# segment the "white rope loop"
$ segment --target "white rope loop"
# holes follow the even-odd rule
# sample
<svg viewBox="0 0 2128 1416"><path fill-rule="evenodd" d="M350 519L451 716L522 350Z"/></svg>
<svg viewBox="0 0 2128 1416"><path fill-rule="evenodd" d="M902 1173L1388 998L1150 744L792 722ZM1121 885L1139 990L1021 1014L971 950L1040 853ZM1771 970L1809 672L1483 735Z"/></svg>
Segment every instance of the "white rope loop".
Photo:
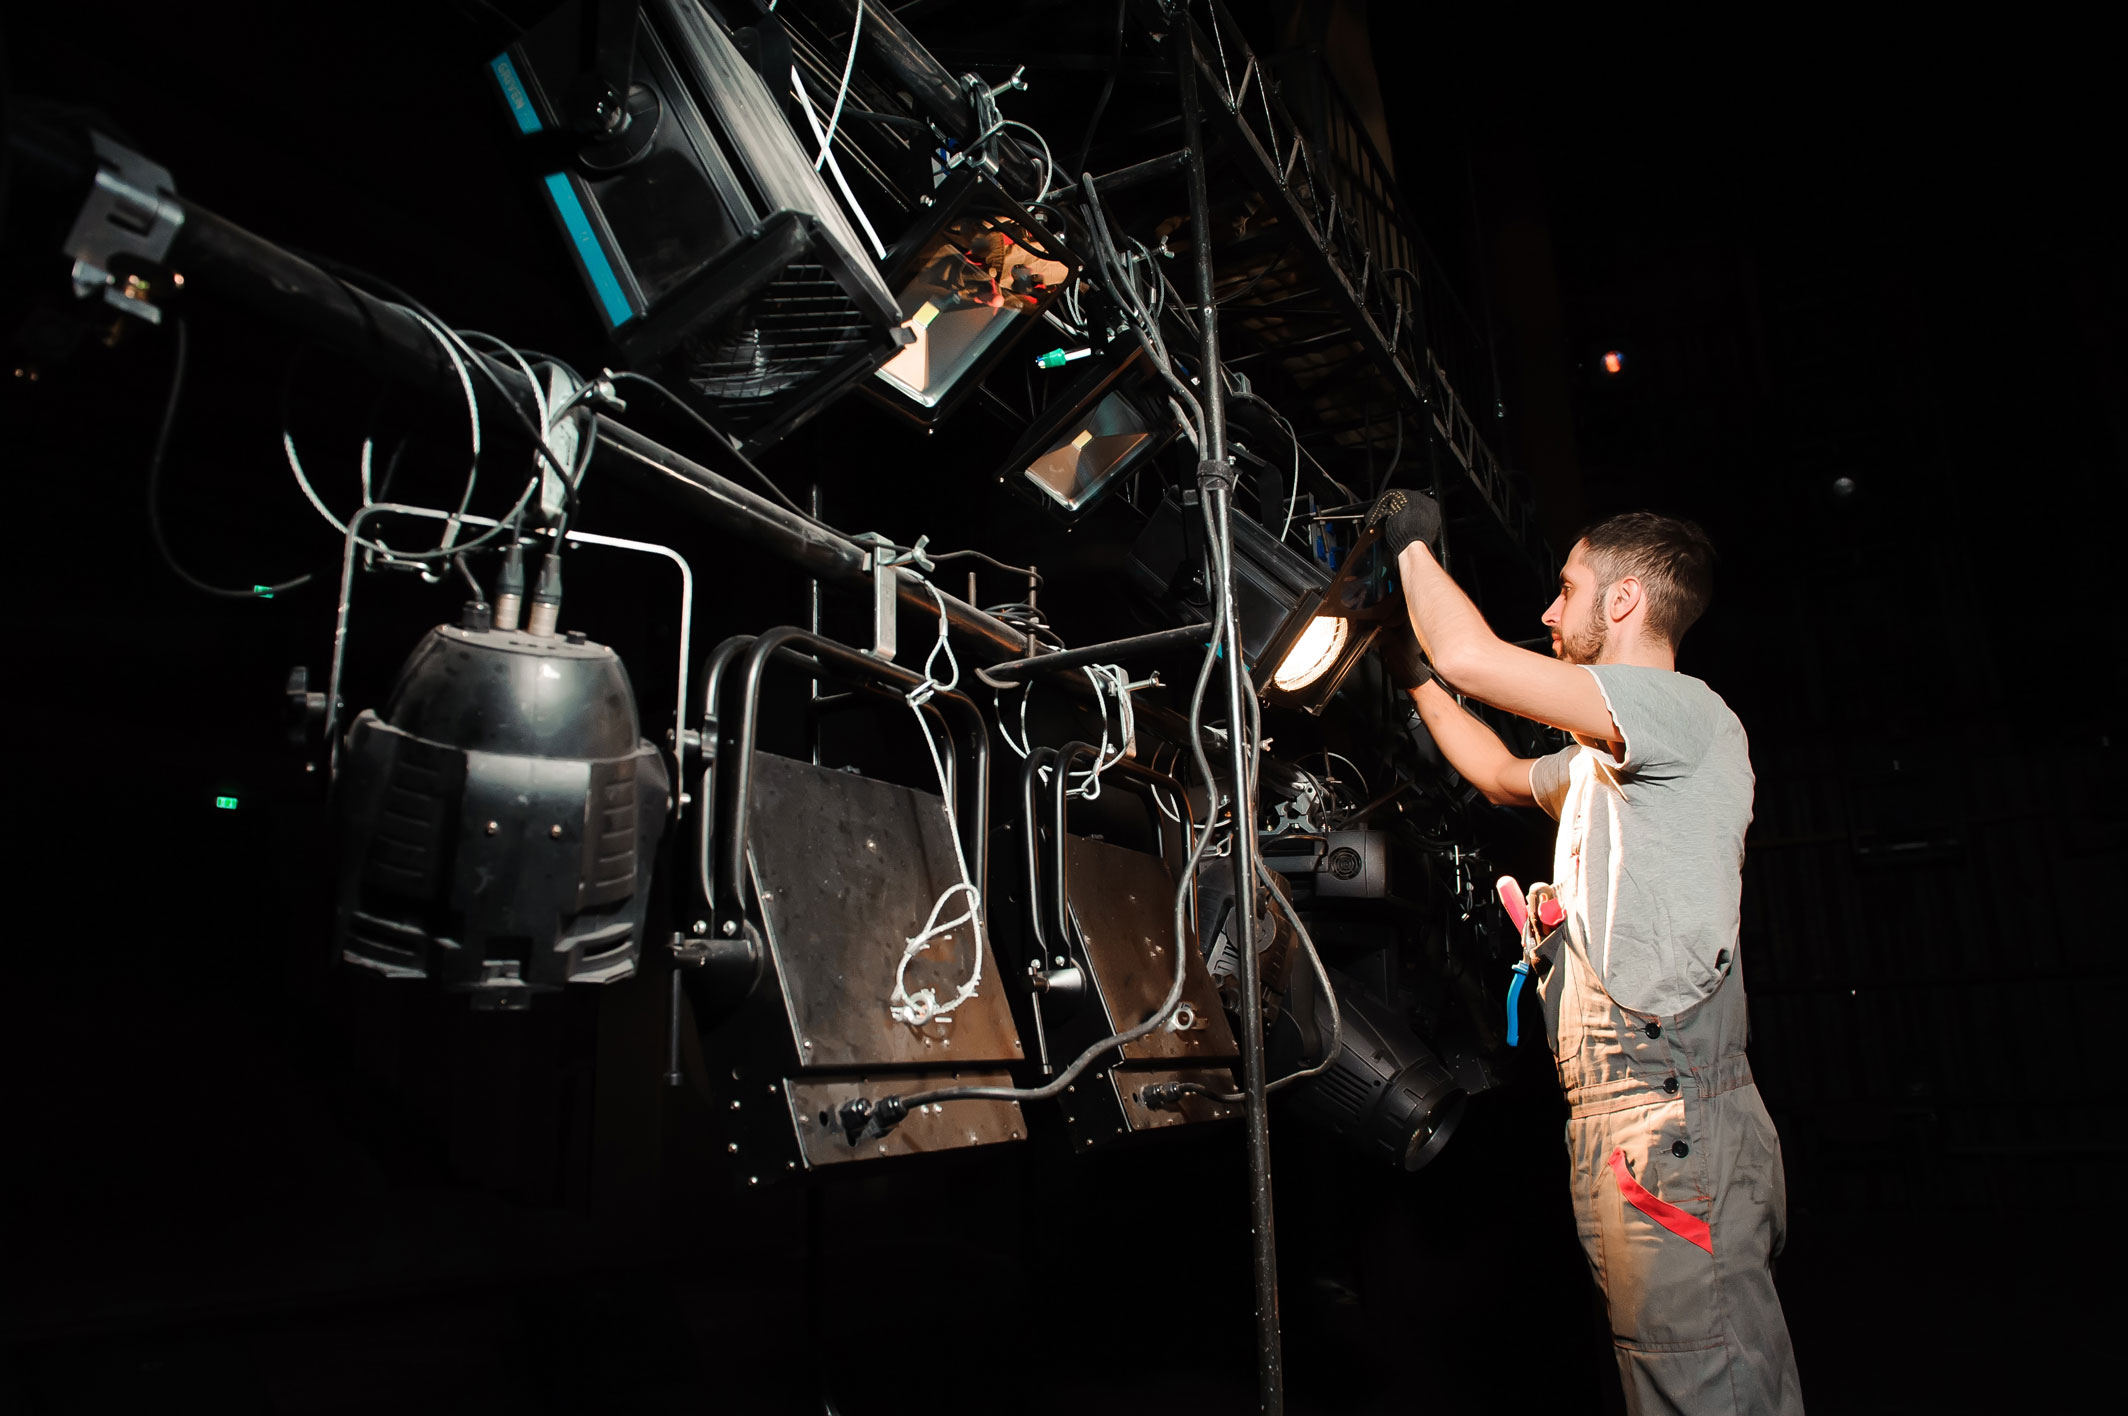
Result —
<svg viewBox="0 0 2128 1416"><path fill-rule="evenodd" d="M921 932L907 937L888 1002L892 1018L914 1027L950 1018L950 1014L977 994L981 984L984 947L981 894L972 877L960 839L950 754L942 755L924 708L938 692L951 690L958 684L959 666L948 642L948 623L941 593L926 581L939 613L939 637L924 664L925 681L909 690L904 697L917 720L939 780L949 836L961 879L937 896ZM911 963L937 938L964 924L970 926L974 944L972 970L950 1001L941 1004L934 989L920 988L913 995L906 990L906 974ZM967 896L967 908L954 918L941 922L939 917L957 895ZM949 676L940 680L935 667L943 653Z"/></svg>

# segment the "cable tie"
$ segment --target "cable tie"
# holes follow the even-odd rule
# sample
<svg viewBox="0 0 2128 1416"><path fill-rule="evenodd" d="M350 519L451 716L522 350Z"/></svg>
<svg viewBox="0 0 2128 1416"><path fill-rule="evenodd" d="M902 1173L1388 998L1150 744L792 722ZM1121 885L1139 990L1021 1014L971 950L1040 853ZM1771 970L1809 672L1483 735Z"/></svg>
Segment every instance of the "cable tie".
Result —
<svg viewBox="0 0 2128 1416"><path fill-rule="evenodd" d="M1198 487L1202 490L1222 490L1230 494L1234 491L1238 478L1237 468L1229 461L1206 459L1199 461L1197 468Z"/></svg>

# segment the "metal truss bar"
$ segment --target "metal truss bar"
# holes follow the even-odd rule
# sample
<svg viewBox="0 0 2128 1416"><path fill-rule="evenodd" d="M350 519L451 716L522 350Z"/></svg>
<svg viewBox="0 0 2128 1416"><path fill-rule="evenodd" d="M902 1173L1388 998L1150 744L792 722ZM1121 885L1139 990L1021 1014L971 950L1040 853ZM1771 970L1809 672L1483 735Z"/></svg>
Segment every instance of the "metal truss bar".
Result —
<svg viewBox="0 0 2128 1416"><path fill-rule="evenodd" d="M1274 157L1239 113L1221 104L1210 105L1210 115L1257 190L1271 202L1305 252L1304 258L1337 314L1347 321L1358 344L1398 397L1427 411L1469 484L1504 534L1534 563L1520 510L1494 455L1479 436L1439 361L1427 350L1424 369L1415 372L1398 353L1369 308L1362 285L1356 286L1332 249L1338 218L1345 213L1333 184L1328 215L1320 224L1287 179L1306 142L1295 125L1293 146L1282 161ZM1214 91L1225 92L1216 54L1202 28L1193 20L1177 25L1174 32L1186 38L1197 73ZM1461 435L1447 434L1461 423Z"/></svg>

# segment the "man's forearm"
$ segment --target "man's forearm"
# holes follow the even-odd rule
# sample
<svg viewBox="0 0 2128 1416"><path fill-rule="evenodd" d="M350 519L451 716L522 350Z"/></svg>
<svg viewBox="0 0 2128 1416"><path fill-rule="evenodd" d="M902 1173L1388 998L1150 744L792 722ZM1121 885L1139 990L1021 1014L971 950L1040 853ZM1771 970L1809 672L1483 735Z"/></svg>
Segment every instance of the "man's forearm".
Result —
<svg viewBox="0 0 2128 1416"><path fill-rule="evenodd" d="M1596 678L1585 670L1505 642L1496 636L1476 606L1438 563L1426 545L1414 543L1398 554L1398 565L1410 621L1436 671L1462 695L1596 741L1614 741L1619 736Z"/></svg>
<svg viewBox="0 0 2128 1416"><path fill-rule="evenodd" d="M1502 805L1530 805L1533 799L1528 790L1527 768L1490 729L1456 702L1437 682L1428 682L1412 692L1412 698L1423 722L1451 766L1489 800Z"/></svg>
<svg viewBox="0 0 2128 1416"><path fill-rule="evenodd" d="M1427 547L1422 544L1407 548L1398 559L1398 570L1406 590L1407 609L1416 635L1436 669L1457 683L1455 669L1467 663L1473 655L1497 640L1478 608L1441 566Z"/></svg>

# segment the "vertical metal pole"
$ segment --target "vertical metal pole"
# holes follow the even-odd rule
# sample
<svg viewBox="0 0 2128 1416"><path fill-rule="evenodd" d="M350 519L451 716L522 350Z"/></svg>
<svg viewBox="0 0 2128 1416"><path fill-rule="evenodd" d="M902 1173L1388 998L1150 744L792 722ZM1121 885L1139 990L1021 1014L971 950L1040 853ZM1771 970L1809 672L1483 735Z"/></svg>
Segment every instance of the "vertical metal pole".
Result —
<svg viewBox="0 0 2128 1416"><path fill-rule="evenodd" d="M808 580L808 630L816 636L822 634L822 588L820 578L816 574ZM812 763L816 766L822 765L821 725L818 713L810 713L809 733ZM809 511L817 522L822 516L822 502L820 485L816 483L811 485L809 492ZM809 702L821 696L819 680L807 677Z"/></svg>
<svg viewBox="0 0 2128 1416"><path fill-rule="evenodd" d="M1232 795L1232 827L1235 907L1231 924L1240 954L1241 1034L1246 1141L1257 1330L1260 1409L1268 1416L1282 1416L1284 1393L1268 1132L1263 1019L1255 937L1255 791L1249 767L1249 698L1255 692L1242 660L1230 559L1222 553L1208 569L1207 580L1221 598L1227 632L1223 655ZM1207 443L1201 451L1200 488L1218 547L1230 550L1231 469L1227 467L1223 375L1220 359L1205 156L1191 23L1184 12L1171 21L1187 150L1191 240L1196 279L1197 318L1202 334L1199 383Z"/></svg>

